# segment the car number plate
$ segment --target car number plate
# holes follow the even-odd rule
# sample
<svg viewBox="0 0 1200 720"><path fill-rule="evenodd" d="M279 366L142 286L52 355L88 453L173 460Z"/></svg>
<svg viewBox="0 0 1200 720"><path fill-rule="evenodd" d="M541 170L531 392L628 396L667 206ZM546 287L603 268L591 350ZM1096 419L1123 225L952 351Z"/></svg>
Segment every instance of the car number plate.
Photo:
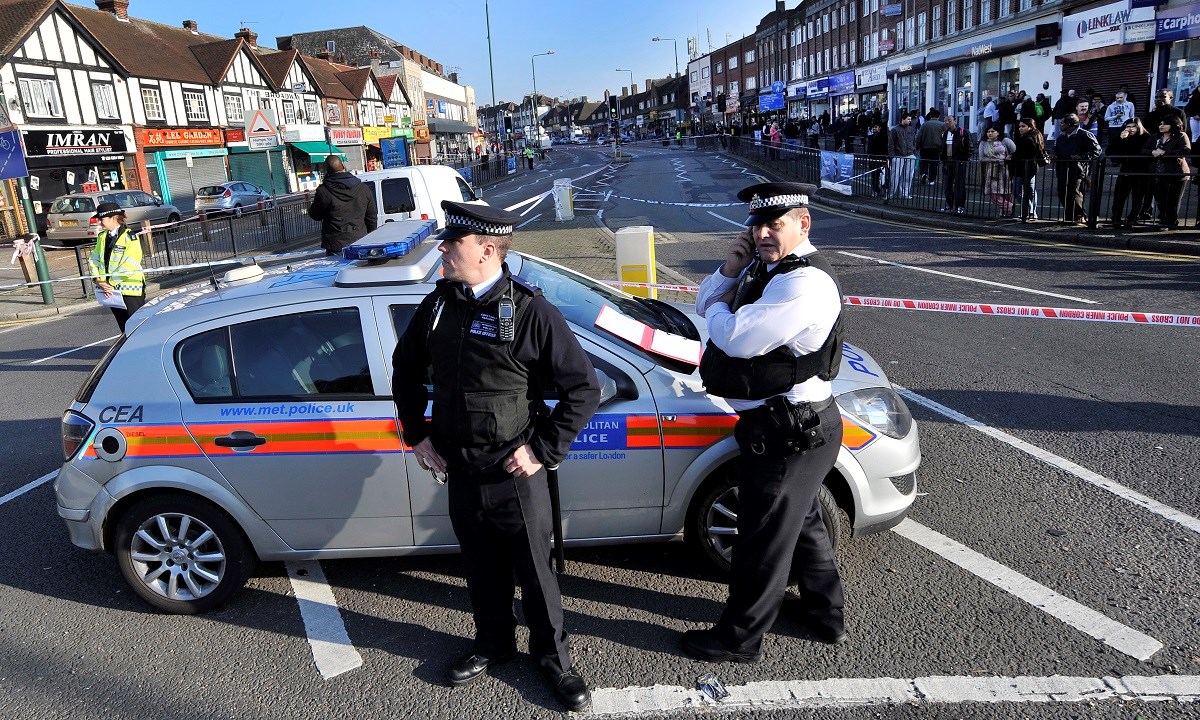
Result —
<svg viewBox="0 0 1200 720"><path fill-rule="evenodd" d="M79 222L78 220L72 220L60 220L58 224L62 227L73 227L78 226Z"/></svg>

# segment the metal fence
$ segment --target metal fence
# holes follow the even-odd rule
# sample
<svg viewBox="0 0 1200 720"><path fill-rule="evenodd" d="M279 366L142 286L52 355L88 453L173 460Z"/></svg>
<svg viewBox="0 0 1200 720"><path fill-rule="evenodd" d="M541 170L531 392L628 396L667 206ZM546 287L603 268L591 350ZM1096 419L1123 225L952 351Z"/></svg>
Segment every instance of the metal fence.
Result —
<svg viewBox="0 0 1200 720"><path fill-rule="evenodd" d="M1133 229L1159 230L1170 217L1160 206L1172 206L1175 192L1179 193L1177 228L1197 228L1198 192L1187 178L1176 179L1158 172L1123 172L1120 162L1133 159L1135 168L1149 161L1144 157L1128 158L1104 156L1090 162L1010 163L990 163L974 159L951 162L913 158L890 158L858 154L837 154L849 156L850 172L830 172L829 166L838 159L831 157L823 174L821 150L787 143L777 146L738 136L708 136L695 138L696 147L703 150L724 150L754 161L783 176L829 188L846 195L908 209L955 214L978 219L1005 219L1025 223L1087 224L1091 228L1113 227L1115 220L1123 223L1134 217Z"/></svg>

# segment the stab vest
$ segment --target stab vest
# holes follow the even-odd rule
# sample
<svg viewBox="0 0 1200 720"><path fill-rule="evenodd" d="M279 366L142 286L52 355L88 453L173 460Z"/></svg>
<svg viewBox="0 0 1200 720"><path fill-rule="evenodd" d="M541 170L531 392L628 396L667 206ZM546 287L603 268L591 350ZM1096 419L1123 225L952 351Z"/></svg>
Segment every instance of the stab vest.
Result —
<svg viewBox="0 0 1200 720"><path fill-rule="evenodd" d="M839 314L834 326L822 346L814 352L796 357L786 344L754 358L732 358L709 339L701 359L700 374L708 392L723 398L758 400L785 393L797 384L814 377L828 381L837 376L842 358L843 314ZM765 267L760 259L740 280L732 307L733 311L759 300L770 278L801 268L813 267L827 274L834 281L840 300L841 292L833 268L819 252L803 257L790 255L781 260L774 269L764 273Z"/></svg>

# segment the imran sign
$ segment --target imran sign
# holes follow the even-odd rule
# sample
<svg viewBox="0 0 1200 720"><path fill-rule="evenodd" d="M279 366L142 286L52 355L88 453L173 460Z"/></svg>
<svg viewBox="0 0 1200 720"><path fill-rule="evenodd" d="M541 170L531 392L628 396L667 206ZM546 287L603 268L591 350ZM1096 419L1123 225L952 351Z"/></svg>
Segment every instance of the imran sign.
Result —
<svg viewBox="0 0 1200 720"><path fill-rule="evenodd" d="M126 139L123 130L115 128L107 128L52 130L22 130L27 157L88 156L123 155L127 152Z"/></svg>

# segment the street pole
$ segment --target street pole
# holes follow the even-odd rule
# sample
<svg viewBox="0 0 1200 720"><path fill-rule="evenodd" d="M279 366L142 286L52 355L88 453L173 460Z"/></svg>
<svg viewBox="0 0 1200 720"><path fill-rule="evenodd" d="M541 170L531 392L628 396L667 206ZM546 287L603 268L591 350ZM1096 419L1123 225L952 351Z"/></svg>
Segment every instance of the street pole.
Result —
<svg viewBox="0 0 1200 720"><path fill-rule="evenodd" d="M673 41L675 64L675 74L678 78L679 71L677 40L674 38L655 36L651 41L657 42L669 40Z"/></svg>
<svg viewBox="0 0 1200 720"><path fill-rule="evenodd" d="M616 68L615 71L620 72L628 72L630 77L629 88L631 98L633 94L633 70ZM617 133L614 142L619 139L622 128L621 129L620 116L620 104L621 106L620 98L618 98L618 108Z"/></svg>
<svg viewBox="0 0 1200 720"><path fill-rule="evenodd" d="M530 129L539 140L539 150L540 148L540 127L537 116L536 66L534 61L536 57L556 54L554 50L550 50L544 53L540 53L536 54L531 57L531 64L533 80L533 95L531 98L531 122ZM527 146L530 143L527 137Z"/></svg>
<svg viewBox="0 0 1200 720"><path fill-rule="evenodd" d="M490 16L488 0L485 0L485 15L487 31L488 48L489 56L489 72L491 84L492 106L496 107L496 97L494 79L494 72L492 54L492 47L490 29Z"/></svg>
<svg viewBox="0 0 1200 720"><path fill-rule="evenodd" d="M39 287L44 304L49 305L54 304L54 296L47 265L45 255L40 242L34 244L34 254L36 274L40 283ZM29 194L26 178L21 176L18 180L18 188L20 199L30 231L30 235L37 237L37 231L36 214L33 209Z"/></svg>

